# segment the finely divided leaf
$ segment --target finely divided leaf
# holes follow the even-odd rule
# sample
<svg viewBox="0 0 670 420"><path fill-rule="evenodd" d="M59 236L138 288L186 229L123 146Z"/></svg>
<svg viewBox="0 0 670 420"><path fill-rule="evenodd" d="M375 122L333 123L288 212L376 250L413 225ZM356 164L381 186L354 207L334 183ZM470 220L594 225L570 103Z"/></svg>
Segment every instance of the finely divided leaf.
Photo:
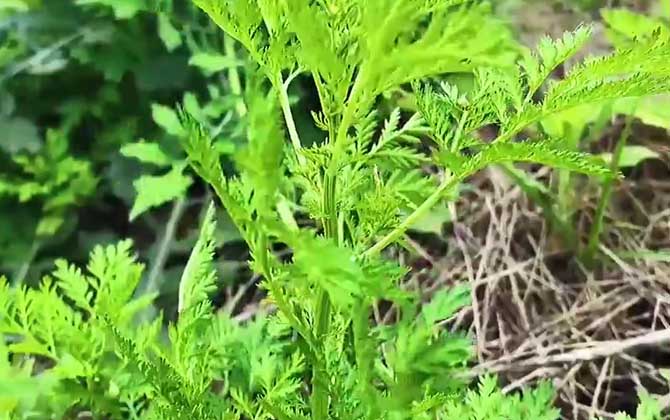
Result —
<svg viewBox="0 0 670 420"><path fill-rule="evenodd" d="M457 172L460 177L466 177L492 164L510 162L528 162L542 164L561 169L565 169L594 176L608 177L614 175L602 159L583 153L557 148L557 141L526 141L520 142L495 143L487 146L464 164Z"/></svg>
<svg viewBox="0 0 670 420"><path fill-rule="evenodd" d="M524 69L527 80L527 84L528 94L531 95L535 93L554 70L561 64L581 50L591 37L593 29L589 26L582 26L571 32L565 32L562 38L554 40L548 37L542 38L534 53L527 52L519 65Z"/></svg>
<svg viewBox="0 0 670 420"><path fill-rule="evenodd" d="M198 240L193 249L185 267L179 283L178 306L178 312L181 313L199 304L207 301L211 292L216 289L216 272L213 266L213 262L215 247L215 241L214 237L216 225L215 218L215 208L213 204L210 204L203 220Z"/></svg>

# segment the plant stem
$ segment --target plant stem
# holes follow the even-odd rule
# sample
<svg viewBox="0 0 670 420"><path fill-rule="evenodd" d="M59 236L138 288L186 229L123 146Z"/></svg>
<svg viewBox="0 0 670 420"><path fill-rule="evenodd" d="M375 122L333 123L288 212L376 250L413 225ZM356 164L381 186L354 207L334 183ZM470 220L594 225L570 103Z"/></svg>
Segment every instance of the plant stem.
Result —
<svg viewBox="0 0 670 420"><path fill-rule="evenodd" d="M301 152L302 147L300 138L298 133L290 106L288 95L288 83L286 83L282 80L281 75L278 75L277 80L275 84L278 88L279 95L279 99L291 142L293 146L299 163L303 166L306 162L305 159Z"/></svg>
<svg viewBox="0 0 670 420"><path fill-rule="evenodd" d="M462 177L452 176L445 176L445 178L436 190L412 213L398 226L383 238L376 244L363 253L364 258L370 257L378 254L399 238L413 225L428 212L442 199L445 192L456 186L462 181ZM336 165L340 152L344 147L347 132L352 122L355 108L350 105L345 111L335 144L333 160ZM359 87L362 82L364 72L362 71L359 75L352 89L350 98L354 99L351 103L356 105L358 99ZM463 129L463 125L467 118L467 114L464 114L460 122L455 138L455 142L451 145L456 151ZM334 166L331 162L330 169Z"/></svg>
<svg viewBox="0 0 670 420"><path fill-rule="evenodd" d="M36 257L38 253L42 243L40 239L36 238L33 242L30 250L27 256L16 271L12 277L12 281L14 285L19 285L23 283L27 275L31 265Z"/></svg>
<svg viewBox="0 0 670 420"><path fill-rule="evenodd" d="M228 72L228 79L232 93L237 97L236 104L235 104L237 113L240 117L244 117L246 115L247 111L246 105L242 97L242 91L240 77L236 65L230 65ZM233 62L237 62L237 58L235 50L235 42L233 38L229 36L224 36L224 44L225 56Z"/></svg>
<svg viewBox="0 0 670 420"><path fill-rule="evenodd" d="M288 303L284 298L282 291L278 288L274 281L267 256L268 248L268 242L267 237L263 236L260 241L260 263L264 276L268 282L272 294L279 308L303 337L308 341L310 338L302 322L295 316ZM296 150L299 162L304 163L304 157L299 153L301 145L290 107L286 90L287 86L282 82L280 74L278 81L280 101L282 109L286 122L291 140ZM236 111L240 117L244 117L248 111L245 103L242 97L242 88L239 74L236 66L230 66L228 73L228 78L231 90L238 98L236 102ZM233 61L237 60L234 45L235 42L233 38L225 35L224 40L225 55ZM225 206L228 195L220 187L217 190L217 194Z"/></svg>
<svg viewBox="0 0 670 420"><path fill-rule="evenodd" d="M336 179L340 156L346 142L346 137L353 121L354 109L357 102L357 89L360 79L360 74L352 91L336 134L331 125L329 132L329 140L333 149L330 163L325 173L324 178L323 204L325 216L323 223L325 236L338 244L341 235L338 228L337 199L337 188ZM321 362L314 364L313 373L313 388L311 400L313 419L324 420L328 418L328 407L329 403L328 388L329 378ZM322 344L328 333L331 308L330 299L326 291L322 289L319 293L315 314L315 335L317 342Z"/></svg>
<svg viewBox="0 0 670 420"><path fill-rule="evenodd" d="M609 177L604 180L602 186L602 190L594 218L593 224L590 231L588 244L582 255L582 259L585 265L589 268L593 268L596 254L600 241L600 236L602 232L605 213L608 207L614 183L616 177ZM616 145L611 158L610 168L615 175L619 170L619 164L623 151L632 131L632 119L629 118L619 140Z"/></svg>
<svg viewBox="0 0 670 420"><path fill-rule="evenodd" d="M174 202L169 218L159 244L158 250L152 264L151 268L144 286L141 290L142 295L158 292L160 287L159 280L162 273L166 261L170 253L173 238L179 221L186 206L186 198L180 198ZM153 318L156 311L154 306L150 306L142 315L144 320L149 320Z"/></svg>
<svg viewBox="0 0 670 420"><path fill-rule="evenodd" d="M574 250L577 245L577 237L575 228L559 215L553 206L554 200L553 196L549 196L549 192L535 186L530 180L532 180L526 173L515 168L514 164L509 163L501 163L499 166L502 170L523 192L527 196L537 205L541 208L544 216L553 230L557 231L567 247Z"/></svg>
<svg viewBox="0 0 670 420"><path fill-rule="evenodd" d="M325 353L323 350L323 344L329 327L330 311L330 300L326 291L322 289L319 294L316 311L315 332L316 345L322 348L315 350L316 356L314 362L312 374L312 387L311 404L313 419L318 420L326 420L328 417L329 395L329 381L328 374L325 368Z"/></svg>
<svg viewBox="0 0 670 420"><path fill-rule="evenodd" d="M329 389L327 373L322 365L323 359L314 365L313 370L313 388L311 400L313 418L317 420L324 420L328 418L328 389ZM335 181L335 177L329 175L329 171L327 171L324 182L324 209L327 215L323 222L324 226L325 236L338 243L339 236L338 231L337 215L335 191L336 186ZM318 345L322 346L329 329L331 306L329 295L324 289L320 289L318 296L317 305L315 309L315 338ZM321 350L318 354L325 354Z"/></svg>
<svg viewBox="0 0 670 420"><path fill-rule="evenodd" d="M365 259L377 255L403 235L406 231L435 206L443 197L445 192L457 186L462 181L461 177L449 176L445 176L445 178L436 190L413 212L399 225L377 243L362 254Z"/></svg>

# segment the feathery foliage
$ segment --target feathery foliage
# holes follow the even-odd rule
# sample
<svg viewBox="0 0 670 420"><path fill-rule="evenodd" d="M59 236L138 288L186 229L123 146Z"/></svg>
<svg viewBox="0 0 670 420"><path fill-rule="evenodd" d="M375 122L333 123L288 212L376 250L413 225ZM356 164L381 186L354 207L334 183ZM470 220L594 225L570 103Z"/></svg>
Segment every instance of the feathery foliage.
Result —
<svg viewBox="0 0 670 420"><path fill-rule="evenodd" d="M55 375L59 395L65 395L59 413L77 407L134 418L215 419L428 419L558 419L551 388L546 383L522 395L502 395L492 377L483 378L478 389L470 390L461 379L473 353L470 338L442 326L468 304L472 292L462 286L439 291L422 307L420 296L399 286L408 269L380 256L387 247L401 242L407 230L437 204L455 198L463 180L491 165L531 162L604 178L616 176L602 160L573 150L554 138L518 140L524 130L546 117L578 106L616 98L648 95L668 90L667 41L656 36L575 66L562 81L546 81L554 69L573 56L585 43L591 31L584 26L556 41L546 39L517 64L506 27L490 14L490 5L479 1L301 0L193 0L222 29L245 48L251 61L240 67L245 84L236 109L247 144L232 154L235 175L225 174L215 134L186 101L177 114L155 106L155 119L180 141L192 170L209 184L249 246L251 263L276 313L243 326L214 309L209 296L216 290L214 205L207 208L196 243L180 279L177 318L161 337L161 318L135 326L134 314L151 303L152 295L131 299L143 272L126 242L93 251L87 272L61 261L39 289L0 287L0 330L10 342L3 351L12 359L10 368L0 368L9 377L24 368L17 355L26 355L44 363L42 370ZM322 107L312 115L327 139L308 146L301 142L286 94L292 79L303 73L313 79ZM374 106L378 96L412 82L419 114L407 116L397 109L384 116ZM182 169L153 146L133 145L124 153L150 164ZM463 91L446 82L438 89L425 78L456 72L472 73L475 87ZM397 316L391 324L370 322L376 303L388 302ZM500 126L499 136L487 144L475 133L489 124ZM290 210L302 208L315 222L300 228ZM10 409L22 414L22 404L36 405L21 398L12 400ZM441 176L428 176L423 166L434 163ZM287 246L291 256L280 260L274 250Z"/></svg>

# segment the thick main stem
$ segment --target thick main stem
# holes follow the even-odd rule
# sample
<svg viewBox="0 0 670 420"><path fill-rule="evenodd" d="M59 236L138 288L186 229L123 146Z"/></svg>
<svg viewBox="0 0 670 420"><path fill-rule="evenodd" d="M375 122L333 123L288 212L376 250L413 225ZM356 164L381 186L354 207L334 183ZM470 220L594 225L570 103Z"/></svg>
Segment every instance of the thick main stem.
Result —
<svg viewBox="0 0 670 420"><path fill-rule="evenodd" d="M325 236L336 243L339 237L337 219L336 196L336 179L334 175L331 171L327 170L325 175L323 201L325 217L323 221L324 231ZM324 366L320 363L313 366L313 382L312 403L313 419L328 419L328 407L329 403L328 390L329 389L327 373ZM331 306L329 295L325 290L321 289L318 296L317 305L315 309L315 336L318 343L323 343L329 329Z"/></svg>
<svg viewBox="0 0 670 420"><path fill-rule="evenodd" d="M353 117L353 111L356 101L356 84L351 94L349 104L346 108L336 134L331 125L329 132L329 140L333 149L331 161L324 175L323 205L324 215L323 224L325 236L337 244L340 236L338 229L338 218L336 201L337 197L337 188L336 177L340 158ZM328 419L328 391L329 387L327 373L323 365L315 365L313 371L312 411L314 419ZM315 314L315 335L318 342L322 343L327 335L329 328L331 305L330 299L326 291L322 289L319 293Z"/></svg>
<svg viewBox="0 0 670 420"><path fill-rule="evenodd" d="M318 355L314 362L312 376L312 391L311 402L313 419L318 420L326 420L328 417L329 395L329 379L325 364L325 353L322 348L317 350ZM329 327L330 313L330 300L326 291L322 289L319 293L316 310L315 331L316 344L322 347Z"/></svg>
<svg viewBox="0 0 670 420"><path fill-rule="evenodd" d="M323 202L324 217L322 221L326 237L338 244L340 236L338 221L337 204L337 175L342 156L345 150L348 132L353 122L356 110L359 104L360 87L364 80L363 73L361 69L351 91L340 122L336 132L332 120L329 126L329 141L332 148L332 156L324 175ZM313 418L319 420L324 420L328 418L329 395L329 379L322 360L313 368L313 386L311 402ZM331 303L328 293L322 289L319 293L315 314L315 336L318 343L323 343L328 333L331 314Z"/></svg>

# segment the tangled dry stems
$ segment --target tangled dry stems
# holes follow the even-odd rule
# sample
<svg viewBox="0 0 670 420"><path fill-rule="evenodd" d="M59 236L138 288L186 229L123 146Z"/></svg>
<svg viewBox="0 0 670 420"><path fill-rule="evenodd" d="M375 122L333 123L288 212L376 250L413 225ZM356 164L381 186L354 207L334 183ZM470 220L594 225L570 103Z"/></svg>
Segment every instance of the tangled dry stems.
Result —
<svg viewBox="0 0 670 420"><path fill-rule="evenodd" d="M565 419L612 418L614 412L636 406L637 389L644 388L655 394L669 394L668 380L663 374L663 367L670 362L670 263L639 258L624 261L620 254L659 247L659 238L670 238L670 212L662 194L643 204L639 202L638 219L647 219L647 225L610 223L601 248L604 263L595 273L584 269L573 256L561 252L538 209L534 208L515 186L507 184L494 171L478 181L484 183L459 204L455 233L447 238L449 252L442 258L431 257L429 252L416 242L411 243L423 257L429 259L432 267L431 273L416 273L413 281L427 295L460 279L472 286L473 303L448 324L451 329L468 328L475 338L477 363L471 374L496 373L506 382L504 390L510 392L541 379L551 379L557 389L557 398ZM631 201L644 186L629 182L621 186L618 199ZM670 395L661 400L670 406ZM548 173L541 171L536 176L543 177Z"/></svg>

